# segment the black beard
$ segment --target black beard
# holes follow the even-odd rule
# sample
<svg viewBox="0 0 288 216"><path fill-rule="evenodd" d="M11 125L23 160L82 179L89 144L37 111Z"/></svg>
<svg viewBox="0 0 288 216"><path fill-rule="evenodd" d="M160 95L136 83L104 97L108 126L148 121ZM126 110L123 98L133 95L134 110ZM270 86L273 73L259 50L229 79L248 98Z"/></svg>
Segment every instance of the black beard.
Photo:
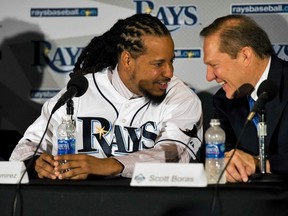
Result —
<svg viewBox="0 0 288 216"><path fill-rule="evenodd" d="M147 90L140 88L140 90L143 94L143 95L146 99L150 100L152 105L158 105L165 99L166 95L166 93L162 94L164 95L159 96L155 96L148 92Z"/></svg>

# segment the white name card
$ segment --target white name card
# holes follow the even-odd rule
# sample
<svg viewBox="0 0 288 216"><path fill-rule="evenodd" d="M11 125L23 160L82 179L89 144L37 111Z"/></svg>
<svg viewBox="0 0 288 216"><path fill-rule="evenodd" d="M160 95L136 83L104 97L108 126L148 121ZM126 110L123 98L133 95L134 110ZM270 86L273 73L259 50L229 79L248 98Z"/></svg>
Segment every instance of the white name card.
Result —
<svg viewBox="0 0 288 216"><path fill-rule="evenodd" d="M133 175L130 184L132 186L153 186L168 187L172 186L181 187L207 187L207 180L206 175L204 171L204 167L202 163L136 163Z"/></svg>
<svg viewBox="0 0 288 216"><path fill-rule="evenodd" d="M15 162L1 161L0 164L0 184L18 184L26 168L24 162ZM26 172L21 181L21 183L29 183L28 175L27 172Z"/></svg>

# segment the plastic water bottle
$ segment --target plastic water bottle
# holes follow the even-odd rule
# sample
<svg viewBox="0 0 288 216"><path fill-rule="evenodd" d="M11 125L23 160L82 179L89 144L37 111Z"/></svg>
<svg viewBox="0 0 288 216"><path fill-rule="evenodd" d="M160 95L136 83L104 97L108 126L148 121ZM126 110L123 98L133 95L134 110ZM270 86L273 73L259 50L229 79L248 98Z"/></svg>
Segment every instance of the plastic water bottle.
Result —
<svg viewBox="0 0 288 216"><path fill-rule="evenodd" d="M72 117L71 115L64 115L62 118L62 122L59 126L57 130L58 148L58 155L71 154L75 154L75 146L76 140L75 135L75 125L73 124ZM64 163L67 161L63 161L60 163Z"/></svg>
<svg viewBox="0 0 288 216"><path fill-rule="evenodd" d="M224 130L220 127L220 123L219 119L211 119L210 124L210 126L205 133L206 152L205 165L205 170L208 184L215 184L217 183L222 172L225 167L225 160L224 162L225 154L225 140L226 138ZM219 184L225 184L226 182L226 177L225 172L224 172L219 182Z"/></svg>

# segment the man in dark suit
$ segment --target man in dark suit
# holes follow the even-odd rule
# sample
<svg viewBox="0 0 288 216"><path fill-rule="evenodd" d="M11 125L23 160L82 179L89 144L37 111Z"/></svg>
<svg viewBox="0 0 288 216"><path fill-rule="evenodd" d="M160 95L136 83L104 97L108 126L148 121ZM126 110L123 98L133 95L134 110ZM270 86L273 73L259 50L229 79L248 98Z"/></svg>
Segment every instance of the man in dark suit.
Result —
<svg viewBox="0 0 288 216"><path fill-rule="evenodd" d="M238 138L241 138L233 156L226 170L226 177L228 182L244 182L248 181L250 176L256 172L259 164L258 155L259 156L257 131L256 127L253 123L246 125L245 124L247 117L250 112L248 98L250 96L256 101L258 98L257 91L261 83L265 80L273 81L277 90L276 96L265 104L265 114L267 126L267 135L265 139L267 159L265 168L267 173L273 173L283 175L288 174L288 66L288 62L282 60L274 55L272 45L265 31L254 22L251 18L241 15L228 15L217 19L211 24L203 29L200 34L204 39L203 44L204 58L204 62L207 66L207 71L206 78L209 82L214 80L223 87L213 96L213 103L215 110L215 118L220 119L221 127L226 131L226 150L225 157L226 163L233 154ZM247 127L242 136L241 133L244 125Z"/></svg>

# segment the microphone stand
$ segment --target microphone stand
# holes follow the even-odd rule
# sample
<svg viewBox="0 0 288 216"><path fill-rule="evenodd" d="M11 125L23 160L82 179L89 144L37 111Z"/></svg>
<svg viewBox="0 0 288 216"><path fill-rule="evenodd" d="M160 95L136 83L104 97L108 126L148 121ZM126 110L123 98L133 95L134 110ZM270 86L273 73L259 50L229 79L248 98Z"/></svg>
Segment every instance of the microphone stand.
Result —
<svg viewBox="0 0 288 216"><path fill-rule="evenodd" d="M74 112L74 103L72 99L70 98L66 103L66 114L69 115L73 116Z"/></svg>
<svg viewBox="0 0 288 216"><path fill-rule="evenodd" d="M259 165L260 171L262 174L266 174L266 151L265 138L267 135L267 125L265 121L265 114L263 110L260 115L260 120L257 126L258 141L259 155Z"/></svg>
<svg viewBox="0 0 288 216"><path fill-rule="evenodd" d="M269 173L266 172L266 148L265 139L267 135L267 125L265 119L265 112L263 109L259 114L260 120L258 124L257 125L258 145L259 153L259 173L256 173L250 176L249 181L250 182L281 182L285 180L282 176Z"/></svg>

